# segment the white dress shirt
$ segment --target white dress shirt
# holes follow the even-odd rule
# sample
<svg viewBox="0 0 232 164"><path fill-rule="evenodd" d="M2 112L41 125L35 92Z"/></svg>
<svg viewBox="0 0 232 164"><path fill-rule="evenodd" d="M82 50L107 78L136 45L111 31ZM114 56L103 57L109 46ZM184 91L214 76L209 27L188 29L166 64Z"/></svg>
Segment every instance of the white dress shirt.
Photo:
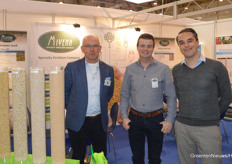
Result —
<svg viewBox="0 0 232 164"><path fill-rule="evenodd" d="M100 77L99 62L95 63L87 63L87 61L85 61L86 65L87 82L88 90L88 104L87 109L86 116L93 116L97 115L101 113L100 102Z"/></svg>

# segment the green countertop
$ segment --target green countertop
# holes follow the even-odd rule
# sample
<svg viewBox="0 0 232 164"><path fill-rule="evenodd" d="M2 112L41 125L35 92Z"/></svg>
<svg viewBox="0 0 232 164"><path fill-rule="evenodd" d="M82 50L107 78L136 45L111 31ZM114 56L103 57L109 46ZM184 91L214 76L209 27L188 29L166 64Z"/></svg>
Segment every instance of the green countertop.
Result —
<svg viewBox="0 0 232 164"><path fill-rule="evenodd" d="M4 159L0 159L0 164L33 164L32 158L32 154L28 154L28 159L24 161L20 162L22 161L14 161L14 154L12 151L11 155L12 156L4 161ZM78 160L66 159L65 160L65 164L79 164L79 161ZM46 162L42 164L52 164L51 157L46 157Z"/></svg>

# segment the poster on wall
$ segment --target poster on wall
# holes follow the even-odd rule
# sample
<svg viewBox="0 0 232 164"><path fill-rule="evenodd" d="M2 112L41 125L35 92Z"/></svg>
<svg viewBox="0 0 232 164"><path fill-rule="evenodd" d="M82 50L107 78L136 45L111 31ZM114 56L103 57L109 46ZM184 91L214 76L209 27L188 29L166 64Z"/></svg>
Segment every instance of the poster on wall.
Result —
<svg viewBox="0 0 232 164"><path fill-rule="evenodd" d="M216 37L216 59L224 64L228 71L230 79L231 84L232 86L232 36L222 36L220 37Z"/></svg>
<svg viewBox="0 0 232 164"><path fill-rule="evenodd" d="M175 43L175 39L173 38L155 38L155 42L154 57L156 60L168 65L168 66L172 68L174 65L174 57Z"/></svg>
<svg viewBox="0 0 232 164"><path fill-rule="evenodd" d="M27 32L21 31L0 31L0 66L3 67L13 68L14 67L20 67L27 68L28 58L27 54L26 56L27 44Z"/></svg>
<svg viewBox="0 0 232 164"><path fill-rule="evenodd" d="M11 76L12 78L11 72L12 68L21 67L27 69L28 67L28 55L26 54L27 50L27 32L23 31L0 31L0 67L7 67L9 71L9 104L11 109L12 103L12 83Z"/></svg>
<svg viewBox="0 0 232 164"><path fill-rule="evenodd" d="M12 68L20 67L23 68L27 69L28 67L28 56L26 52L27 52L27 32L23 31L8 31L2 30L4 31L0 31L0 67L6 67L8 68L9 76L8 74L9 80L9 97L10 117L10 125L12 130L13 128L13 124L12 119L13 121L12 102Z"/></svg>

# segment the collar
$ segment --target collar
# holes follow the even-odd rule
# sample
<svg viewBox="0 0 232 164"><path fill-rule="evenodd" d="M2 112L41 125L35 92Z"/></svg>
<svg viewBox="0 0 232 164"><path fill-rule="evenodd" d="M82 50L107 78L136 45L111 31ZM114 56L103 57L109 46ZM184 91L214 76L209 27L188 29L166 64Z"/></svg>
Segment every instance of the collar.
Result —
<svg viewBox="0 0 232 164"><path fill-rule="evenodd" d="M202 55L200 55L200 57L196 65L199 63L204 62L206 62L206 58ZM185 59L181 62L181 66L182 65L184 64L188 66Z"/></svg>
<svg viewBox="0 0 232 164"><path fill-rule="evenodd" d="M152 56L152 60L153 59L151 64L149 65L157 64L157 62ZM139 59L135 62L138 64L141 66L142 66L140 60Z"/></svg>
<svg viewBox="0 0 232 164"><path fill-rule="evenodd" d="M94 66L99 67L99 60L95 63L88 63L86 59L85 60L85 65Z"/></svg>

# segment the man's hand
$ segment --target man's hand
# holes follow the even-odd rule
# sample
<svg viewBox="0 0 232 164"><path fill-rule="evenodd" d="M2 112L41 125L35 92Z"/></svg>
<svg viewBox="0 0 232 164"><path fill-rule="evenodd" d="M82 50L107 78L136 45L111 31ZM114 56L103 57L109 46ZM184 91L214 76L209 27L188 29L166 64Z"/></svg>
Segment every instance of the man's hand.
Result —
<svg viewBox="0 0 232 164"><path fill-rule="evenodd" d="M124 118L123 121L123 126L127 131L130 127L129 122L130 124L131 120L127 118Z"/></svg>
<svg viewBox="0 0 232 164"><path fill-rule="evenodd" d="M163 126L161 130L164 134L165 132L165 134L170 132L172 128L173 124L167 121L162 121L160 124L164 125Z"/></svg>

